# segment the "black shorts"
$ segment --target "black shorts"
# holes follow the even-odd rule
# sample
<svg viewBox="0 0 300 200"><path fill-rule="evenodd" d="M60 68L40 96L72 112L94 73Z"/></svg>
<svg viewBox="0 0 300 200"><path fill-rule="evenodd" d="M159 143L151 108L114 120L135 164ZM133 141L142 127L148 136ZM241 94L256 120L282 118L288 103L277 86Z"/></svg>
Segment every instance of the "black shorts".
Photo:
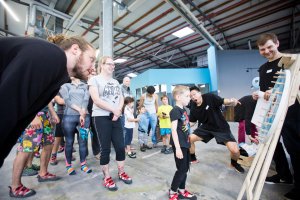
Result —
<svg viewBox="0 0 300 200"><path fill-rule="evenodd" d="M236 142L235 138L234 137L231 132L222 132L212 131L206 130L200 127L198 127L198 128L194 130L193 134L197 135L197 136L202 138L202 141L206 143L210 141L213 138L215 138L217 143L225 145L226 142Z"/></svg>
<svg viewBox="0 0 300 200"><path fill-rule="evenodd" d="M60 120L60 123L56 124L55 132L54 136L55 134L55 137L64 137L64 134L62 128L62 124L63 114L57 114Z"/></svg>

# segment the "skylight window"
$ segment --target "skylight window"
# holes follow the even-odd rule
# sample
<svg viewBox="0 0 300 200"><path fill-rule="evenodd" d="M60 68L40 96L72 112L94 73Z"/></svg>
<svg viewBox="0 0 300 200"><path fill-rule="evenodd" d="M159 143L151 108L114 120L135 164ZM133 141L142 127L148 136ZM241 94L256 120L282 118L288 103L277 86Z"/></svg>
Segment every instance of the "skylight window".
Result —
<svg viewBox="0 0 300 200"><path fill-rule="evenodd" d="M128 60L123 58L119 58L115 60L114 63L122 63L127 61Z"/></svg>
<svg viewBox="0 0 300 200"><path fill-rule="evenodd" d="M194 33L194 30L190 29L192 28L187 27L183 28L171 34L179 38L185 37L186 36L192 33Z"/></svg>
<svg viewBox="0 0 300 200"><path fill-rule="evenodd" d="M138 75L134 73L130 73L128 74L127 75L127 76L133 78L137 76Z"/></svg>

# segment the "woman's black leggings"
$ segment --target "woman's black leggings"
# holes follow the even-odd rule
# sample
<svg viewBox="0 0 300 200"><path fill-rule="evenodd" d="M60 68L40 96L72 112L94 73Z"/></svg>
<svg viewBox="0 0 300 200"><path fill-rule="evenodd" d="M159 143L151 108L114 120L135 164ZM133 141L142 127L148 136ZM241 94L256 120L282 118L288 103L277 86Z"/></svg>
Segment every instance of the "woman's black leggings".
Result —
<svg viewBox="0 0 300 200"><path fill-rule="evenodd" d="M109 117L110 116L97 116L92 118L93 124L95 129L95 133L93 134L96 134L98 138L100 149L100 165L106 165L110 162L111 143L113 144L116 154L116 160L119 161L124 161L125 159L125 149L123 131L120 119L116 121L112 121Z"/></svg>

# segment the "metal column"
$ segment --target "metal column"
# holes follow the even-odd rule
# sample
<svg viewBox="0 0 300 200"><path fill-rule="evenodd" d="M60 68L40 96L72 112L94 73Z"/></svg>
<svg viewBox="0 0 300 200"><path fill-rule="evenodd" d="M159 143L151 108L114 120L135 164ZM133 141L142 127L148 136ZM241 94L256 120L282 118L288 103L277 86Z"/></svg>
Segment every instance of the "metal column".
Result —
<svg viewBox="0 0 300 200"><path fill-rule="evenodd" d="M100 13L100 16L102 16L100 21L100 25L102 22L102 28L100 28L100 31L99 36L101 39L99 46L100 48L100 56L109 56L113 57L113 0L102 0L102 13Z"/></svg>

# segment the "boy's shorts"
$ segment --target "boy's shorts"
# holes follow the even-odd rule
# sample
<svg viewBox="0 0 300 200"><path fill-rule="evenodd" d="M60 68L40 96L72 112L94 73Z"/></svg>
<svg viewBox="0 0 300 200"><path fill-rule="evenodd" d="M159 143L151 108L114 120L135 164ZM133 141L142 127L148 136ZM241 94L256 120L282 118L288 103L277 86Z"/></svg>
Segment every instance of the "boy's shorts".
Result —
<svg viewBox="0 0 300 200"><path fill-rule="evenodd" d="M40 119L42 123L42 128L40 129L35 129L31 128L31 125L28 126L22 134L22 135L19 139L20 143L19 148L18 146L17 151L21 152L25 152L29 153L33 152L37 152L39 149L40 144L44 146L53 144L54 140L54 135L53 128L50 122L48 112L39 112L37 115Z"/></svg>
<svg viewBox="0 0 300 200"><path fill-rule="evenodd" d="M171 134L171 129L169 128L160 128L161 137L162 136Z"/></svg>

